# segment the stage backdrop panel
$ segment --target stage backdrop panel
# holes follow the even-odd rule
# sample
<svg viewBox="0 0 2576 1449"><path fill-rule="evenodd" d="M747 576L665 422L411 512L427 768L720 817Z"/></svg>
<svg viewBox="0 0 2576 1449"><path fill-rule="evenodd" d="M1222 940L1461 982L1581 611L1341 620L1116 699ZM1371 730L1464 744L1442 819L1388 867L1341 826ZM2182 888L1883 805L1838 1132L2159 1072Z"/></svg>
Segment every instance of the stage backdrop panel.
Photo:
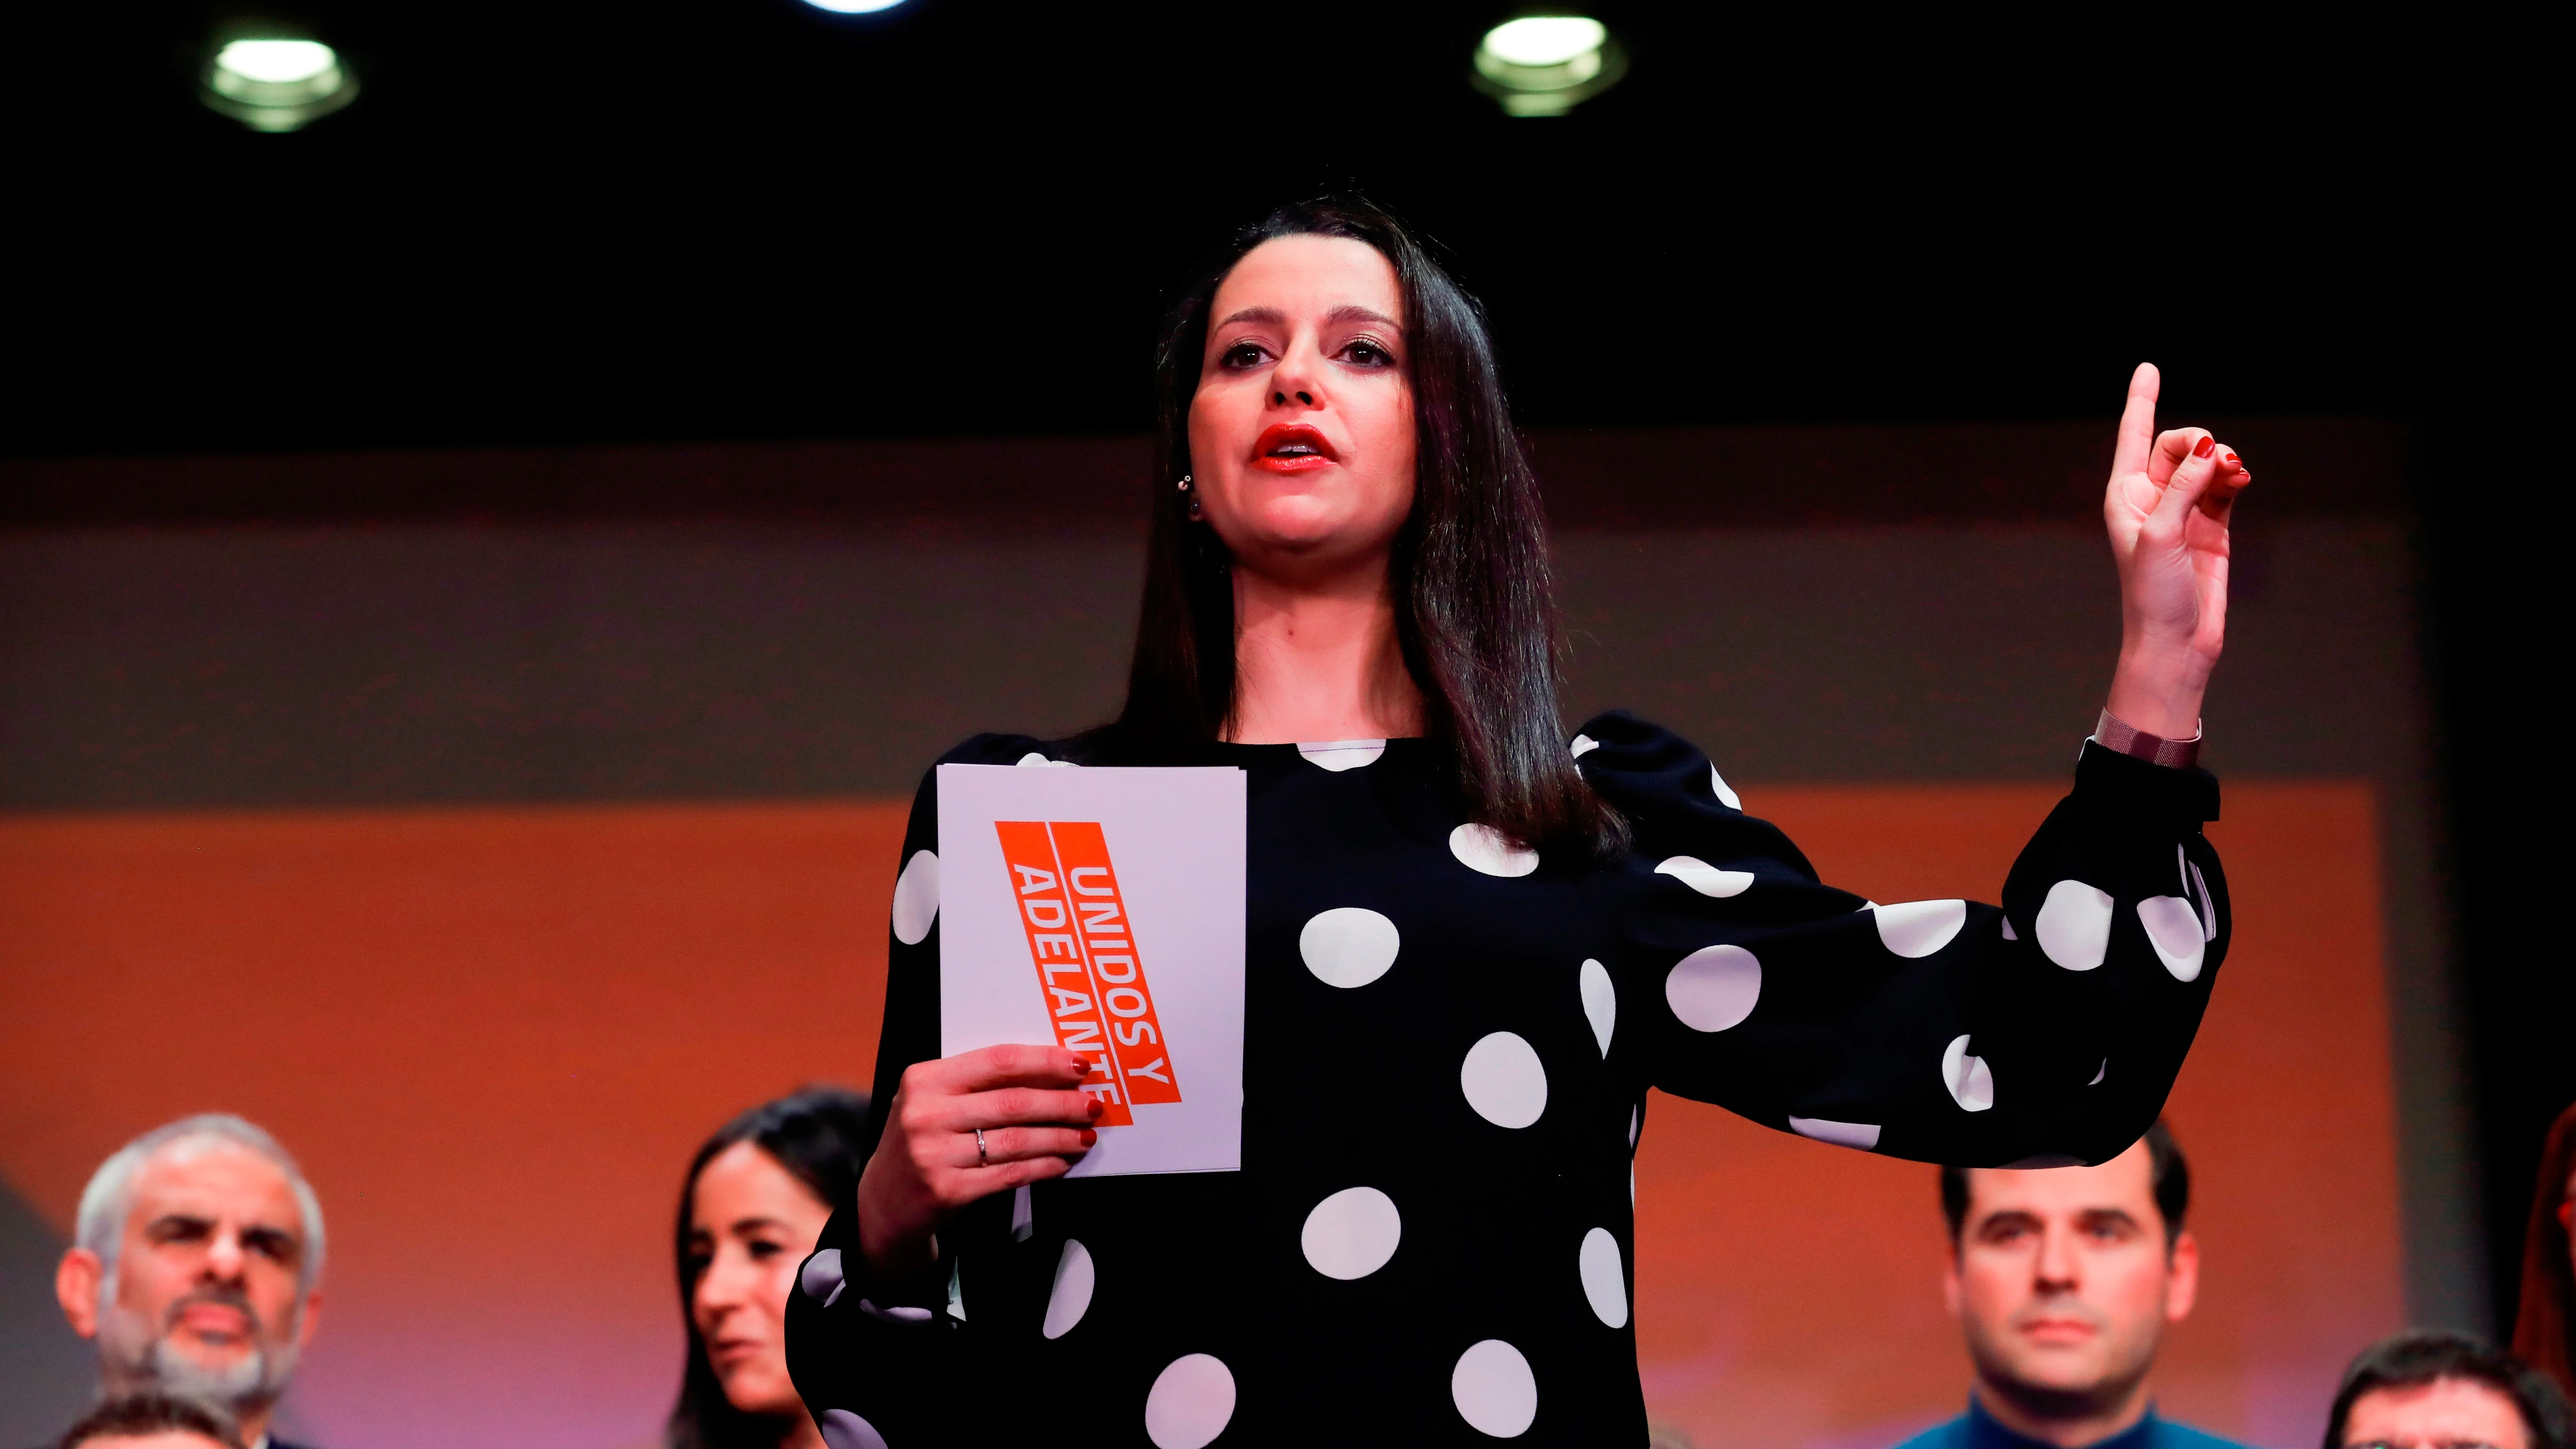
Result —
<svg viewBox="0 0 2576 1449"><path fill-rule="evenodd" d="M2404 1324L2393 1096L2383 1044L2389 1033L2381 956L2377 828L2370 788L2356 783L2236 782L2225 787L2225 818L2208 830L2224 856L2237 913L2230 957L2166 1114L2194 1170L2190 1226L2203 1243L2203 1291L2196 1313L2170 1335L2158 1368L2164 1412L2271 1449L2315 1445L2343 1363L2365 1343ZM1938 1285L1946 1245L1934 1168L1809 1144L1706 1105L1655 1095L1638 1161L1637 1313L1643 1380L1656 1417L1687 1428L1701 1446L1799 1445L1873 1449L1963 1409L1969 1370ZM1746 809L1784 824L1825 877L1880 902L1964 896L1988 899L2060 786L1744 787Z"/></svg>
<svg viewBox="0 0 2576 1449"><path fill-rule="evenodd" d="M680 1341L669 1245L678 1174L698 1139L738 1108L806 1081L865 1082L873 1056L901 803L840 803L49 816L0 819L0 932L13 999L0 1021L0 1178L64 1236L85 1175L127 1135L187 1111L234 1109L268 1125L303 1157L331 1216L332 1263L322 1330L290 1403L289 1425L328 1446L625 1449L650 1443L675 1383ZM2357 1345L2400 1322L2402 1287L2373 800L2362 784L2238 782L2216 827L2241 903L2236 947L2171 1113L2195 1167L2208 1289L2166 1357L2168 1410L2274 1449L2312 1444L2337 1366ZM1649 1405L1704 1445L1873 1447L1958 1408L1966 1369L1937 1293L1942 1239L1931 1170L1776 1135L1700 1105L1657 1098L1641 1155L1637 1313ZM1747 788L1748 806L1785 824L1831 878L1881 900L1992 893L2059 786L1894 785Z"/></svg>

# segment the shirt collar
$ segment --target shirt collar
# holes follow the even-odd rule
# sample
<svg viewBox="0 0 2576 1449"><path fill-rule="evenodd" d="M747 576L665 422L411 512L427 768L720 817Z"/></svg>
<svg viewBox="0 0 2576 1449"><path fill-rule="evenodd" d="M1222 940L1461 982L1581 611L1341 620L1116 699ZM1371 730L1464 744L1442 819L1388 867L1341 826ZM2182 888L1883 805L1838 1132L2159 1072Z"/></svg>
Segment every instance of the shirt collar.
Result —
<svg viewBox="0 0 2576 1449"><path fill-rule="evenodd" d="M2051 1445L2021 1434L2005 1425L1986 1410L1977 1396L1972 1393L1969 1400L1967 1449L2056 1449ZM2084 1449L2147 1449L2159 1419L2151 1403L2138 1423L2117 1434L2089 1445Z"/></svg>

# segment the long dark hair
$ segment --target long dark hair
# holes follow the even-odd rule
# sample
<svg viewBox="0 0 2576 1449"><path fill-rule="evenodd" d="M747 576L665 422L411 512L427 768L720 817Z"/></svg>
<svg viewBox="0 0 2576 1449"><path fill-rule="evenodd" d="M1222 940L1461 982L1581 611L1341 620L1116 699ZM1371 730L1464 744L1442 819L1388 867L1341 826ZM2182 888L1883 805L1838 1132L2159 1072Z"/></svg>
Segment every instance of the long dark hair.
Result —
<svg viewBox="0 0 2576 1449"><path fill-rule="evenodd" d="M1192 471L1187 431L1216 290L1241 257L1270 239L1309 234L1361 241L1388 257L1400 284L1418 436L1415 502L1392 548L1390 586L1402 659L1424 698L1425 732L1444 755L1467 814L1528 844L1570 846L1587 856L1608 853L1624 843L1624 825L1575 770L1559 718L1557 639L1539 486L1510 417L1482 310L1399 221L1365 200L1335 196L1286 206L1233 234L1184 288L1165 320L1156 357L1157 437L1154 498L1144 599L1124 711L1107 734L1140 751L1216 740L1236 709L1236 622L1224 546L1209 525L1191 521L1176 482Z"/></svg>
<svg viewBox="0 0 2576 1449"><path fill-rule="evenodd" d="M744 1112L709 1137L691 1160L680 1197L675 1233L675 1259L686 1341L682 1386L665 1428L665 1449L776 1449L793 1423L740 1411L727 1398L707 1356L706 1344L694 1321L693 1298L700 1270L690 1251L694 1191L702 1171L715 1156L739 1142L752 1142L828 1206L854 1202L859 1177L867 1157L868 1098L840 1088L810 1087Z"/></svg>
<svg viewBox="0 0 2576 1449"><path fill-rule="evenodd" d="M2570 1106L2555 1122L2546 1139L2527 1232L2512 1348L2523 1360L2552 1377L2571 1397L2576 1397L2576 1346L2576 1262L2571 1262L2570 1233L2558 1214L2568 1198L2569 1177L2576 1169L2576 1106Z"/></svg>

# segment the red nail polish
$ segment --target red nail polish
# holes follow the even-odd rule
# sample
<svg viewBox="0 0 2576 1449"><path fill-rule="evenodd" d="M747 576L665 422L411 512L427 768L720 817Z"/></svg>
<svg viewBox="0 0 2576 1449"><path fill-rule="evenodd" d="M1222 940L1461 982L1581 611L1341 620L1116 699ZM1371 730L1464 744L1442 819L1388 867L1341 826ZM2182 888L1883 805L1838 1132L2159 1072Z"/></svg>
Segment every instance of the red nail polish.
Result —
<svg viewBox="0 0 2576 1449"><path fill-rule="evenodd" d="M1079 1140L1082 1146L1087 1148L1096 1145L1097 1139L1097 1134L1095 1130L1086 1128L1079 1133Z"/></svg>
<svg viewBox="0 0 2576 1449"><path fill-rule="evenodd" d="M2215 447L2213 438L2205 436L2194 446L2193 455L2199 457L2208 457Z"/></svg>
<svg viewBox="0 0 2576 1449"><path fill-rule="evenodd" d="M2241 461L2235 453L2229 451L2222 455L2222 462L2230 468L2241 468Z"/></svg>

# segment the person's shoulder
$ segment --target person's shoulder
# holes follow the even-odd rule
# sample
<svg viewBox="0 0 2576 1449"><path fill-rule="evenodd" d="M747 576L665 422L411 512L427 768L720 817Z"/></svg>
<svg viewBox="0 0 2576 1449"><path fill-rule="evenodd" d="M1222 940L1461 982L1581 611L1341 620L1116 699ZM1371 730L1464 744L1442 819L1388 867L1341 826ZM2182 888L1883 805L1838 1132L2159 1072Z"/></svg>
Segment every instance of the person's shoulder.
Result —
<svg viewBox="0 0 2576 1449"><path fill-rule="evenodd" d="M1049 740L1025 734L1007 733L981 733L968 738L939 755L923 773L919 788L926 794L933 786L938 768L950 765L1018 766L1072 766L1083 762L1078 741Z"/></svg>
<svg viewBox="0 0 2576 1449"><path fill-rule="evenodd" d="M2251 1449L2247 1445L2208 1432L2158 1414L2153 1420L2154 1430L2149 1449Z"/></svg>
<svg viewBox="0 0 2576 1449"><path fill-rule="evenodd" d="M1609 710L1588 718L1575 733L1570 746L1577 759L1587 759L1598 751L1611 751L1609 758L1656 757L1676 750L1699 756L1697 748L1679 734L1625 710Z"/></svg>
<svg viewBox="0 0 2576 1449"><path fill-rule="evenodd" d="M1580 772L1597 791L1632 817L1658 817L1676 812L1693 813L1713 808L1734 814L1741 811L1741 802L1707 755L1680 734L1624 711L1609 711L1587 719L1568 744Z"/></svg>
<svg viewBox="0 0 2576 1449"><path fill-rule="evenodd" d="M1957 1449L1966 1442L1967 1416L1962 1415L1926 1429L1892 1447L1892 1449Z"/></svg>
<svg viewBox="0 0 2576 1449"><path fill-rule="evenodd" d="M957 744L939 756L934 765L962 764L1013 765L1071 764L1065 741L1053 741L1019 733L979 733Z"/></svg>

